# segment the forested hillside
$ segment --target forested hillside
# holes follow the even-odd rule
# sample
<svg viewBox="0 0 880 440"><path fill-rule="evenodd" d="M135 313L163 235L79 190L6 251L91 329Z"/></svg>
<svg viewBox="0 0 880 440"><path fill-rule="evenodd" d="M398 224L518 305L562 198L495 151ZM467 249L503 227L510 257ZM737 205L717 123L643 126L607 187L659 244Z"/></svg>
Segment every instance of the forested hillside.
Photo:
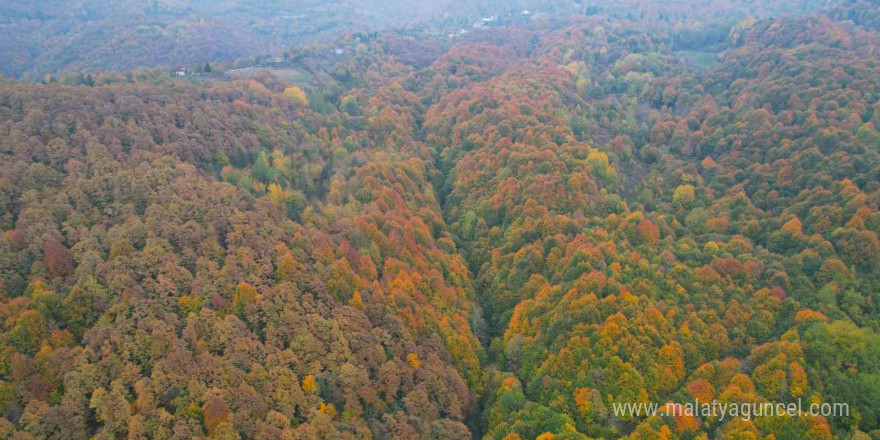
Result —
<svg viewBox="0 0 880 440"><path fill-rule="evenodd" d="M709 440L880 439L880 208L880 35L875 4L864 0L797 17L732 20L732 13L683 26L672 13L662 20L605 14L490 27L439 42L387 34L350 36L357 48L327 67L325 84L308 87L262 73L250 79L174 78L159 70L60 77L46 84L0 78L0 439L554 439ZM682 402L684 401L848 403L846 417L648 417L616 415L611 407L620 402ZM790 9L819 6L801 1Z"/></svg>
<svg viewBox="0 0 880 440"><path fill-rule="evenodd" d="M176 68L180 66L200 66L206 63L241 61L251 65L261 58L269 59L293 46L329 44L350 33L395 29L427 39L470 28L484 18L494 17L492 25L529 23L539 16L565 19L573 14L583 16L601 15L641 21L641 25L663 26L726 19L741 20L751 15L760 17L805 13L816 8L846 3L841 0L808 0L777 2L750 0L685 0L672 4L664 0L587 1L551 0L266 0L255 1L233 0L0 0L0 75L37 80L60 73L93 73L97 71L129 71L140 68Z"/></svg>

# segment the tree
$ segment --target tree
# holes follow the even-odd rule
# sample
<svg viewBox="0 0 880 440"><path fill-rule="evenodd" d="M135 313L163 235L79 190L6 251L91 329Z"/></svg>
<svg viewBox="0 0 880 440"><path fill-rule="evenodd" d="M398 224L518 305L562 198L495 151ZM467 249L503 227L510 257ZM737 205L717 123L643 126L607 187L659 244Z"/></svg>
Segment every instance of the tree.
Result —
<svg viewBox="0 0 880 440"><path fill-rule="evenodd" d="M318 385L313 375L307 375L302 382L302 389L304 393L311 394L316 394L318 391Z"/></svg>
<svg viewBox="0 0 880 440"><path fill-rule="evenodd" d="M676 207L681 209L690 207L694 203L695 199L695 195L694 186L687 184L681 185L676 188L673 195L673 205Z"/></svg>
<svg viewBox="0 0 880 440"><path fill-rule="evenodd" d="M63 277L73 273L73 257L69 250L62 244L58 241L54 239L49 239L43 244L44 263L51 277Z"/></svg>
<svg viewBox="0 0 880 440"><path fill-rule="evenodd" d="M24 312L12 321L14 324L6 335L7 342L14 347L16 351L30 355L35 354L40 348L43 340L47 338L48 334L47 326L48 324L44 316L35 310L29 310Z"/></svg>
<svg viewBox="0 0 880 440"><path fill-rule="evenodd" d="M220 422L210 433L210 438L216 440L241 440L241 435L237 429L230 423L226 422Z"/></svg>
<svg viewBox="0 0 880 440"><path fill-rule="evenodd" d="M74 286L63 301L63 306L64 317L68 327L77 339L81 338L86 331L95 323L100 312L107 293L94 279L89 279L81 285Z"/></svg>
<svg viewBox="0 0 880 440"><path fill-rule="evenodd" d="M254 164L252 172L254 177L265 183L272 182L276 174L274 169L272 169L268 155L265 150L261 150L258 154L257 158Z"/></svg>
<svg viewBox="0 0 880 440"><path fill-rule="evenodd" d="M103 388L98 388L92 395L90 403L90 407L95 410L95 417L98 422L102 424L101 431L112 437L123 435L126 431L128 422L130 415L130 407L126 397L126 391L124 386L119 381L115 381L108 392Z"/></svg>
<svg viewBox="0 0 880 440"><path fill-rule="evenodd" d="M259 295L256 289L251 285L245 282L240 282L236 287L233 295L232 308L234 312L240 316L244 315L245 308L249 305L256 303Z"/></svg>
<svg viewBox="0 0 880 440"><path fill-rule="evenodd" d="M638 226L639 237L643 240L650 245L656 244L659 239L660 234L659 229L654 223L647 219L643 219Z"/></svg>
<svg viewBox="0 0 880 440"><path fill-rule="evenodd" d="M228 425L228 420L231 412L224 399L218 395L211 395L206 401L202 408L202 412L204 420L204 425L209 434L213 436L215 428L225 432L230 428L228 426L224 428L222 425Z"/></svg>
<svg viewBox="0 0 880 440"><path fill-rule="evenodd" d="M283 93L284 96L291 100L299 106L304 107L308 106L309 102L306 94L303 90L296 86L292 86L285 89Z"/></svg>
<svg viewBox="0 0 880 440"><path fill-rule="evenodd" d="M281 186L275 183L269 184L266 196L277 206L283 206L285 201L286 197L285 191L281 187Z"/></svg>
<svg viewBox="0 0 880 440"><path fill-rule="evenodd" d="M277 264L276 273L276 280L279 282L294 282L297 272L297 263L291 253L287 252L280 257Z"/></svg>

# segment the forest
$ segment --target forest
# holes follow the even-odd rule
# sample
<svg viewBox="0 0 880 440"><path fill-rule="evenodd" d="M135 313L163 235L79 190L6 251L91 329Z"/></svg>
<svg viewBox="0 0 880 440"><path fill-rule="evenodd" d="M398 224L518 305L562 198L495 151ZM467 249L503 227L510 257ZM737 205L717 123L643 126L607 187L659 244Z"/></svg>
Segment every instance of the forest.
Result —
<svg viewBox="0 0 880 440"><path fill-rule="evenodd" d="M185 51L173 39L156 48L114 32L135 50L117 58L115 45L32 72L1 65L0 100L0 440L172 439L797 440L880 440L880 9L875 1L644 2L635 13L620 6L549 2L543 18L515 18L455 36L339 30L348 55L318 58L302 46L285 49L284 57L321 71L317 81L296 82L264 71L247 77L174 77L165 69L177 49L196 62L228 61L285 41L230 35L229 53ZM617 414L616 404L694 401L847 403L848 414L753 417ZM72 19L42 11L56 1L37 7L0 6L5 15L27 21ZM214 3L158 1L151 8L181 8L189 21ZM460 25L463 19L421 11L432 24ZM107 24L128 7L122 2L95 23ZM217 16L245 20L225 1ZM49 45L63 55L69 33ZM501 1L471 6L481 14ZM85 0L76 21L95 5Z"/></svg>
<svg viewBox="0 0 880 440"><path fill-rule="evenodd" d="M837 4L842 0L807 0L772 2L756 0L681 0L672 3L662 0L385 0L40 0L0 0L0 75L39 81L47 74L105 71L124 72L146 67L176 68L180 66L202 65L206 62L244 62L248 64L262 57L271 58L293 46L302 48L326 43L353 33L382 31L412 33L425 38L468 29L482 18L496 17L495 25L530 22L523 12L545 17L564 18L572 14L603 15L641 21L642 26L651 23L677 24L706 19L745 19L751 14L766 16L804 12Z"/></svg>

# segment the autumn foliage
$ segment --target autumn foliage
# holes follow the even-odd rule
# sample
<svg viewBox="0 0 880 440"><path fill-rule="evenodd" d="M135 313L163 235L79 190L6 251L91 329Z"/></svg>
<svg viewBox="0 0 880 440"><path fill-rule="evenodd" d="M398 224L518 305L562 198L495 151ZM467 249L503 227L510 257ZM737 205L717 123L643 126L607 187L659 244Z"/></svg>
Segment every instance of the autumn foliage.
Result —
<svg viewBox="0 0 880 440"><path fill-rule="evenodd" d="M323 88L291 84L273 75L183 83L157 73L102 74L97 85L0 80L0 228L0 438L447 439L731 439L870 438L880 432L877 288L880 263L880 134L880 71L876 23L860 2L797 18L690 22L687 8L643 9L500 27L425 43L396 36L357 37L358 51L330 62ZM679 402L692 400L848 402L850 417L737 419L621 416L611 410L617 402ZM690 44L714 55L708 66L694 66Z"/></svg>

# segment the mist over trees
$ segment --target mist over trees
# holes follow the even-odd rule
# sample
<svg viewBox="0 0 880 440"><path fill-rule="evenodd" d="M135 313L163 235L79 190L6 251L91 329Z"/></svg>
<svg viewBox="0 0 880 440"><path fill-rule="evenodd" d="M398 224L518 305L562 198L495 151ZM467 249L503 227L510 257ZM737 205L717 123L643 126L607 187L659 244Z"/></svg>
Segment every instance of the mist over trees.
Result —
<svg viewBox="0 0 880 440"><path fill-rule="evenodd" d="M0 8L0 75L42 80L46 74L127 71L145 67L175 68L212 62L225 62L271 56L290 47L327 43L352 32L407 29L421 36L435 36L469 29L484 18L495 18L496 22L522 22L524 18L542 14L559 17L607 15L624 19L642 21L642 25L662 23L671 26L681 23L692 23L708 18L741 20L749 16L762 17L805 13L816 8L841 3L834 0L809 0L794 2L691 0L677 4L659 1L614 1L462 0L274 0L270 1L158 0L62 0L37 1L1 0Z"/></svg>

